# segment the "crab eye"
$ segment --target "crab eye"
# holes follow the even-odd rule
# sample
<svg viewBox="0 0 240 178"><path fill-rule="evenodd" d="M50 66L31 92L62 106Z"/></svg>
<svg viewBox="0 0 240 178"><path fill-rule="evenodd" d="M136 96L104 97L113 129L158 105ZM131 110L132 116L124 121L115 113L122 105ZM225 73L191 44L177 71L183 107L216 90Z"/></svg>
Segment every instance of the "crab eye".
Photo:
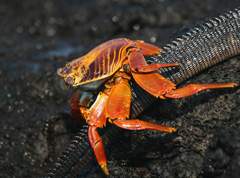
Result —
<svg viewBox="0 0 240 178"><path fill-rule="evenodd" d="M69 76L70 77L67 77L65 81L66 81L67 84L72 85L74 84L74 78Z"/></svg>
<svg viewBox="0 0 240 178"><path fill-rule="evenodd" d="M62 73L64 74L68 74L71 70L71 66L68 65L63 68L62 69Z"/></svg>

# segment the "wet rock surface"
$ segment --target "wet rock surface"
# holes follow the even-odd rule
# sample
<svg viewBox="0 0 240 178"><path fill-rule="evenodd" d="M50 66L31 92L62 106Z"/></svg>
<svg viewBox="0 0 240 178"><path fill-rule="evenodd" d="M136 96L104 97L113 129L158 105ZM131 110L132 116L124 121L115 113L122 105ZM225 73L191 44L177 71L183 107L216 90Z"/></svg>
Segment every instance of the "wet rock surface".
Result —
<svg viewBox="0 0 240 178"><path fill-rule="evenodd" d="M68 99L70 90L64 90L56 75L56 69L74 57L80 56L100 42L117 37L129 37L133 39L142 39L162 46L178 33L187 29L195 22L239 6L240 4L237 0L209 0L199 1L195 0L175 1L140 0L109 1L105 0L95 1L55 0L37 1L25 0L24 2L15 0L11 1L2 0L0 4L0 26L1 30L0 41L0 168L0 177L39 177L46 172L48 164L54 160L68 145L72 137L78 130L78 125L64 114L68 112ZM110 177L164 177L169 178L176 177L180 178L207 177L239 177L240 159L240 89L213 91L199 94L182 100L170 101L158 101L140 117L156 122L163 122L171 124L178 128L178 133L171 135L164 135L154 132L130 132L123 131L117 139L121 139L118 148L108 150L109 169L111 173ZM190 82L216 82L233 81L240 82L240 68L239 57L234 58L214 67L189 81ZM46 121L56 118L49 132L45 131ZM98 169L86 177L105 177Z"/></svg>

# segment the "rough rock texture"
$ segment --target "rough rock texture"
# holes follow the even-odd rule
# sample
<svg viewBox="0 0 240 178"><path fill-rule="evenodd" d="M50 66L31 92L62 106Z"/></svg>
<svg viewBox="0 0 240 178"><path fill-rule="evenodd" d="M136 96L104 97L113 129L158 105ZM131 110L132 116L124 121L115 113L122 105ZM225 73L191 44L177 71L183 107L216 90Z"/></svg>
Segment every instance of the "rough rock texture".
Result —
<svg viewBox="0 0 240 178"><path fill-rule="evenodd" d="M48 163L55 159L67 146L73 136L77 131L78 125L72 121L64 119L61 113L68 112L68 99L69 91L64 91L56 76L56 69L67 61L82 54L97 44L105 40L117 37L129 37L135 39L141 39L161 45L167 42L176 34L189 28L190 24L230 9L240 5L239 0L205 0L201 1L197 0L172 1L166 0L125 0L121 1L100 0L96 1L58 0L35 1L1 0L0 5L0 110L0 177L37 177L43 175L47 168ZM118 148L108 152L109 168L111 173L110 177L155 177L174 178L219 177L224 178L240 176L240 89L238 89L207 92L186 99L174 101L160 101L146 111L142 117L152 121L159 122L163 118L177 127L179 132L168 137L155 132L122 132L123 143ZM239 57L234 58L214 67L188 82L214 82L235 81L240 82L240 66ZM44 129L46 121L51 118L57 118L51 131L46 133ZM102 172L98 170L87 177L103 177Z"/></svg>

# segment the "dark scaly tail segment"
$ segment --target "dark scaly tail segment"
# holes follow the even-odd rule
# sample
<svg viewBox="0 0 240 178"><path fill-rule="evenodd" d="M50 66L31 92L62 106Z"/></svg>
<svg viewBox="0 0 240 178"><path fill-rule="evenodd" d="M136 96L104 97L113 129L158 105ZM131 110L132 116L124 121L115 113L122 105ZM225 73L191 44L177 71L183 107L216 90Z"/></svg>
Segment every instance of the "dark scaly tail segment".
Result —
<svg viewBox="0 0 240 178"><path fill-rule="evenodd" d="M86 153L86 149L87 151L89 148L88 140L87 135L87 125L83 126L76 136L75 136L70 144L60 157L58 158L54 164L49 170L47 174L44 178L51 178L64 177L64 175L68 175L72 168L79 160L82 156L83 158ZM83 168L87 163L83 162L82 163L83 165L82 164ZM91 159L90 156L87 158Z"/></svg>
<svg viewBox="0 0 240 178"><path fill-rule="evenodd" d="M216 64L232 57L240 53L240 8L228 12L215 18L212 18L206 22L202 24L197 26L184 35L183 35L163 48L161 55L155 58L154 62L164 61L170 63L176 62L176 63L180 64L179 71L172 71L166 68L162 69L161 71L167 78L171 79L174 83L178 84L183 81L204 70Z"/></svg>
<svg viewBox="0 0 240 178"><path fill-rule="evenodd" d="M149 62L158 63L177 63L181 65L176 71L165 68L160 69L162 75L177 84L182 82L196 74L218 63L238 54L240 51L240 8L228 12L215 18L213 18L197 26L185 34L181 36L164 47L160 55L148 60ZM49 171L47 175L48 178L52 177L65 177L70 174L72 166L78 162L82 162L79 164L78 171L80 172L88 168L93 169L86 165L91 165L93 155L92 152L88 145L87 134L85 131L75 138L64 153L56 162L54 168ZM136 117L138 115L145 109L153 103L156 99L147 94L134 83L132 83L132 117ZM106 130L105 135L117 138L119 134L112 128ZM105 145L109 144L106 141Z"/></svg>
<svg viewBox="0 0 240 178"><path fill-rule="evenodd" d="M211 18L207 21L194 27L188 32L181 36L176 38L170 43L163 47L160 55L150 58L148 62L153 63L178 63L180 67L176 68L160 68L161 75L162 75L176 84L179 84L184 81L210 67L214 65L230 58L240 53L240 7L214 18ZM135 117L135 115L140 113L154 102L157 99L148 95L147 95L133 83L132 86L133 86L132 109L132 116Z"/></svg>
<svg viewBox="0 0 240 178"><path fill-rule="evenodd" d="M90 147L88 139L88 126L84 125L80 130L73 138L73 139L66 149L49 168L47 174L41 178L61 178L70 177L68 178L75 177L86 177L86 175L90 172L95 170L99 168L95 159L94 153ZM117 147L119 143L119 141L114 141L114 138L116 138L120 135L119 133L120 129L118 129L115 127L109 127L104 130L102 137L104 141L104 145L106 149L109 149L110 145L112 145L112 143Z"/></svg>

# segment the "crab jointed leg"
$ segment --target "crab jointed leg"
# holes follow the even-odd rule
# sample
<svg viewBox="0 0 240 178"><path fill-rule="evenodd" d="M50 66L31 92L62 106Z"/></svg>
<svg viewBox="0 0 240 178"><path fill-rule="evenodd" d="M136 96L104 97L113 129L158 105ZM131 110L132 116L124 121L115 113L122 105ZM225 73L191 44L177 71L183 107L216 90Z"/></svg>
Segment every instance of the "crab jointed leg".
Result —
<svg viewBox="0 0 240 178"><path fill-rule="evenodd" d="M204 90L213 89L226 88L230 88L238 86L236 85L238 84L231 82L233 83L220 83L202 84L191 84L184 86L181 88L173 90L166 94L165 93L165 97L172 98L176 98L174 99L190 96Z"/></svg>
<svg viewBox="0 0 240 178"><path fill-rule="evenodd" d="M136 45L137 48L141 50L141 53L145 56L150 56L157 55L161 52L161 48L159 48L159 47L152 44L150 44L146 42L140 40L136 40L138 41L135 41Z"/></svg>
<svg viewBox="0 0 240 178"><path fill-rule="evenodd" d="M231 88L237 86L237 83L223 83L203 84L190 84L178 89L175 88L175 84L165 78L159 74L157 73L142 74L136 73L137 74L133 74L133 76L136 82L146 91L152 95L163 99L167 97L168 98L181 98L185 97L190 96L204 90L212 89L227 88Z"/></svg>
<svg viewBox="0 0 240 178"><path fill-rule="evenodd" d="M80 94L76 92L75 94L74 92L70 99L70 101L71 115L72 115L74 119L78 119L81 118L81 114L79 110L79 96Z"/></svg>
<svg viewBox="0 0 240 178"><path fill-rule="evenodd" d="M102 139L98 133L97 130L97 128L93 126L89 126L88 131L88 136L90 144L93 150L96 157L98 163L105 174L108 175L109 173L107 166L107 161L104 149L104 147Z"/></svg>
<svg viewBox="0 0 240 178"><path fill-rule="evenodd" d="M107 166L107 161L105 153L104 148L103 142L100 136L97 131L97 128L102 127L106 124L105 107L108 98L107 94L103 93L99 93L99 94L95 102L88 111L87 109L82 107L80 108L89 126L88 131L88 136L90 144L93 150L96 157L98 163L102 169L105 174L108 175L109 173Z"/></svg>
<svg viewBox="0 0 240 178"><path fill-rule="evenodd" d="M235 83L224 83L202 84L190 84L178 89L176 89L176 87L174 83L160 75L158 72L154 72L157 68L166 67L175 67L179 65L175 64L156 64L155 66L149 65L146 62L142 53L136 50L130 54L129 57L129 63L132 70L132 73L133 77L138 84L139 85L146 91L152 95L163 99L167 97L170 98L181 98L185 97L190 96L204 90L212 89L225 88L229 88L237 86L237 84ZM142 71L146 71L150 72L151 70L152 69L153 69L151 73L142 73Z"/></svg>
<svg viewBox="0 0 240 178"><path fill-rule="evenodd" d="M119 127L124 128L122 129L133 130L154 130L169 133L175 132L176 130L176 128L158 124L154 123L152 123L144 121L137 119L125 120L117 119L112 122Z"/></svg>
<svg viewBox="0 0 240 178"><path fill-rule="evenodd" d="M108 102L106 106L106 112L109 118L109 121L118 126L125 129L132 130L154 130L171 133L172 132L176 131L176 129L171 127L166 126L148 122L139 120L138 119L134 119L126 120L129 116L130 107L131 95L131 91L128 82L129 79L123 78L120 77L117 82L112 88L110 93Z"/></svg>
<svg viewBox="0 0 240 178"><path fill-rule="evenodd" d="M129 61L129 64L132 72L146 73L155 71L159 69L159 68L168 67L176 67L179 65L175 63L173 64L162 64L158 63L152 64L147 64L145 60L144 55L147 56L146 54L142 53L142 51L138 49L134 48L130 50L132 51L131 52L128 57Z"/></svg>

